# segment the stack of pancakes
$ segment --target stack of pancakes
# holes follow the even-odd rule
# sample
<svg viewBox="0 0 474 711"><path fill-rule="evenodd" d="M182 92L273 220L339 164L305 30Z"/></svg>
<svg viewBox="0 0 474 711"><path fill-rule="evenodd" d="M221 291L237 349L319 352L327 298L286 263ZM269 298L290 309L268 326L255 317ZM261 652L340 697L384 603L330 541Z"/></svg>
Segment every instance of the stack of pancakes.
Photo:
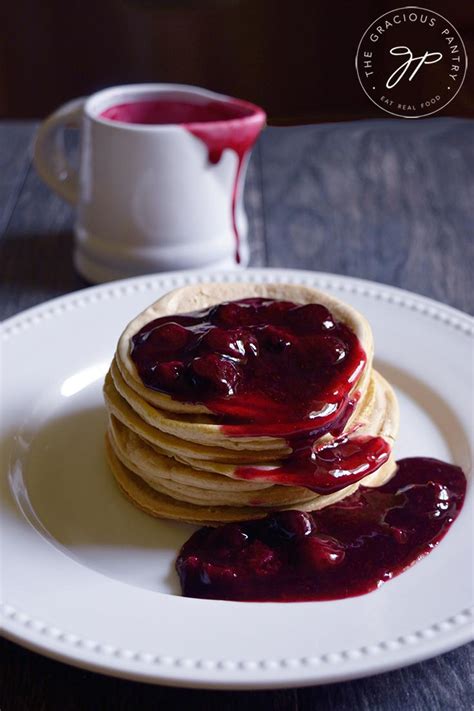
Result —
<svg viewBox="0 0 474 711"><path fill-rule="evenodd" d="M347 305L321 292L303 286L276 284L212 284L191 286L175 290L160 299L132 321L121 336L104 385L104 394L109 420L106 442L107 458L119 487L139 508L154 516L207 525L262 517L272 511L291 508L308 511L324 507L353 493L359 485L380 486L394 473L392 456L379 469L358 482L328 495L317 494L306 488L265 482L265 473L279 465L291 452L287 440L278 437L260 436L231 436L221 428L218 417L202 404L182 402L144 385L130 356L132 337L146 324L156 318L203 309L222 302L252 297L259 297L290 301L299 304L317 303L326 306L335 318L349 326L357 336L367 356L366 365L351 392L360 394L357 404L345 428L345 432L357 431L357 435L381 436L392 446L398 430L398 407L392 388L372 367L373 341L370 327L364 317ZM244 465L259 469L258 481L237 478L238 468ZM320 442L333 439L330 435L325 435Z"/></svg>

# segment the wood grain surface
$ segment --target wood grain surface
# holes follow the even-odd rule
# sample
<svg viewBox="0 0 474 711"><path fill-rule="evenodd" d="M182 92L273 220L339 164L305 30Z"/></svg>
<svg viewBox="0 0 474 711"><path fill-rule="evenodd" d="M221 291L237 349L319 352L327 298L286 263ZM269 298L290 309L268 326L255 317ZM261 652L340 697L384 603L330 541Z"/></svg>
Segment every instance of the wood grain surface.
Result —
<svg viewBox="0 0 474 711"><path fill-rule="evenodd" d="M367 278L413 290L473 313L474 221L474 121L442 118L420 121L387 120L266 129L253 153L246 188L246 203L249 216L252 264L322 270ZM361 680L313 688L260 692L223 692L174 689L130 682L76 669L48 659L0 639L0 711L101 711L199 709L237 711L256 708L266 711L401 711L466 711L473 708L472 644L408 668ZM31 164L31 146L36 124L32 122L0 123L0 319L53 297L88 286L74 271L71 259L73 212L39 180Z"/></svg>

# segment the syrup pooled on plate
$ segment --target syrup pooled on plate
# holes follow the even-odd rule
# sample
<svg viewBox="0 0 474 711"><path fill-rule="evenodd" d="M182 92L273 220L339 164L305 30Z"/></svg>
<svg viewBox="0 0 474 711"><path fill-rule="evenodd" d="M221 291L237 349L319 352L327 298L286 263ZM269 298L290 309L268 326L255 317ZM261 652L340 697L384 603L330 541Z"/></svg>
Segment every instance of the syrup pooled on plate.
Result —
<svg viewBox="0 0 474 711"><path fill-rule="evenodd" d="M293 453L276 467L265 471L265 479L274 483L306 487L318 493L331 493L359 481L386 462L390 453L390 445L381 437L348 437L342 434L358 397L352 390L366 363L366 356L355 334L344 324L335 320L325 306L317 304L300 305L290 302L259 298L250 298L221 304L198 312L159 318L147 324L133 337L131 355L144 385L185 401L202 403L219 416L223 431L230 436L272 436L285 438ZM236 477L243 479L263 479L262 469L238 466ZM329 443L315 447L315 441L327 433L338 437Z"/></svg>
<svg viewBox="0 0 474 711"><path fill-rule="evenodd" d="M465 476L459 467L428 458L408 458L400 461L394 477L380 488L360 487L357 492L339 502L309 514L294 510L279 512L260 520L223 525L217 528L202 527L181 547L176 566L184 596L215 599L253 601L300 601L337 599L360 595L371 591L405 570L421 557L429 553L444 536L462 508L466 486Z"/></svg>

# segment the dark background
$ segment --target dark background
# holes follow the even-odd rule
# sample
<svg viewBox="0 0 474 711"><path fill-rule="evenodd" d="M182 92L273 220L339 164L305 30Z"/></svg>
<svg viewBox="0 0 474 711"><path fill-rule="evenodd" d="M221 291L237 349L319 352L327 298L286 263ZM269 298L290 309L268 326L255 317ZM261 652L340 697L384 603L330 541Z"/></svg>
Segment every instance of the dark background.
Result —
<svg viewBox="0 0 474 711"><path fill-rule="evenodd" d="M266 109L271 124L293 124L388 116L369 101L358 83L354 63L357 46L366 27L383 13L405 3L401 0L147 0L16 0L2 5L0 16L0 117L32 118L45 116L66 100L91 93L109 85L138 82L177 82L193 84L254 101ZM422 6L445 15L461 34L469 56L474 59L474 3L470 0L421 0ZM474 84L469 67L464 86L457 96L439 115L474 116Z"/></svg>

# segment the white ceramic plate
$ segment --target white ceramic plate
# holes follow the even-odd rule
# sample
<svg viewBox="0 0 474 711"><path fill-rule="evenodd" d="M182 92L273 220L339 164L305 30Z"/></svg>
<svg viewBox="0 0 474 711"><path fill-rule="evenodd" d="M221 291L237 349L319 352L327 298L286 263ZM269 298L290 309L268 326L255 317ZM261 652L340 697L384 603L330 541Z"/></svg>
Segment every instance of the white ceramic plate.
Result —
<svg viewBox="0 0 474 711"><path fill-rule="evenodd" d="M444 540L428 557L372 594L338 601L306 603L236 603L181 598L173 566L176 552L194 529L186 524L159 522L137 510L120 495L104 463L103 444L105 421L100 388L119 335L126 323L153 300L174 287L204 281L285 281L318 286L352 303L368 317L375 333L377 367L394 384L401 402L401 428L396 456L429 455L457 463L471 476L472 368L473 321L469 317L446 306L397 289L350 278L306 272L267 269L224 273L186 272L142 277L88 289L34 308L7 321L2 334L3 378L0 438L2 442L1 562L4 634L19 643L65 662L124 677L167 684L221 688L256 688L317 684L372 674L427 658L468 641L472 635L472 480L463 511Z"/></svg>

